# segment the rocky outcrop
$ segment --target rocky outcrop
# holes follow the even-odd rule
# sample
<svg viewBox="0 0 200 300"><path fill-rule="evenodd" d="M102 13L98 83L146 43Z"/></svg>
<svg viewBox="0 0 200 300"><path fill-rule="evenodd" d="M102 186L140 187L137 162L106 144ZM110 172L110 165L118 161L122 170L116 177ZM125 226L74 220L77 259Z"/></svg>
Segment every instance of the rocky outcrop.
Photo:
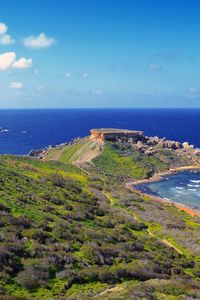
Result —
<svg viewBox="0 0 200 300"><path fill-rule="evenodd" d="M117 140L127 141L132 138L132 142L136 142L145 139L144 134L142 131L129 130L123 129L113 129L107 128L109 129L103 128L99 129L93 129L89 131L91 132L90 139L94 139L104 141L119 141Z"/></svg>

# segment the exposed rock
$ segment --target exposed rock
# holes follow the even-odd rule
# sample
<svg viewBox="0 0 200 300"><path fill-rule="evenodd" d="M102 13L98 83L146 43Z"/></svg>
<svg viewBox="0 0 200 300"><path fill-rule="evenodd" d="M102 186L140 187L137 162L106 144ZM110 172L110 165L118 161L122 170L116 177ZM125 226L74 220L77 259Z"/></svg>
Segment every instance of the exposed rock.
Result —
<svg viewBox="0 0 200 300"><path fill-rule="evenodd" d="M143 132L142 131L138 131L122 129L110 129L103 128L99 129L94 129L90 130L91 133L90 138L93 139L105 141L119 141L117 140L126 141L132 139L132 141L136 143L137 141L141 140L145 140L145 137Z"/></svg>
<svg viewBox="0 0 200 300"><path fill-rule="evenodd" d="M184 149L194 149L194 145L191 145L187 142L185 142L182 144Z"/></svg>

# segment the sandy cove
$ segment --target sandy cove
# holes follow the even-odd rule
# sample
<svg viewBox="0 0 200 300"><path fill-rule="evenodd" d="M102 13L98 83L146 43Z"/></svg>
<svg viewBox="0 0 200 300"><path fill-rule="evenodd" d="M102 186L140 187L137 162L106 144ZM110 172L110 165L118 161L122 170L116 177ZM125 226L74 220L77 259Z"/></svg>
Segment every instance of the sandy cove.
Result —
<svg viewBox="0 0 200 300"><path fill-rule="evenodd" d="M172 205L180 210L185 212L192 216L196 216L200 217L200 211L186 206L180 203L171 201L163 198L152 195L147 194L140 191L136 188L133 186L137 185L150 182L155 182L160 180L165 176L181 171L188 170L200 170L200 165L195 165L197 166L185 166L172 169L170 169L167 171L155 174L151 178L147 179L136 180L131 182L126 183L126 187L131 191L132 191L144 197L148 200L148 199L156 201L161 203L168 204Z"/></svg>

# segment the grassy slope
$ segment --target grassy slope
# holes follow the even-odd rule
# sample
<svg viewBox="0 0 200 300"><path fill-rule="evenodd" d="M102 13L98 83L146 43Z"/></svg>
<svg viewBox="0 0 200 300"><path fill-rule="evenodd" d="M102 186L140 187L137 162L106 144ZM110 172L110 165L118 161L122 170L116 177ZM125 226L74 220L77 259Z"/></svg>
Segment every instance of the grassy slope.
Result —
<svg viewBox="0 0 200 300"><path fill-rule="evenodd" d="M32 159L10 156L0 156L0 163L0 268L0 293L27 298L49 299L90 299L94 294L99 295L94 299L125 299L168 299L183 299L182 294L198 299L200 292L196 280L190 281L200 276L199 269L200 248L199 243L199 230L200 222L199 218L193 218L171 206L159 204L139 197L127 191L116 181L111 183L110 179L115 175L129 177L142 177L146 175L145 171L154 168L166 168L157 159L154 161L136 157L136 153L126 153L121 149L116 149L111 145L107 144L100 156L93 160L93 173L99 175L99 179L89 177L79 169L69 163L80 158L80 153L85 153L87 147L80 142L51 157L57 158L58 162L44 162ZM183 252L183 256L165 244L164 240L168 241Z"/></svg>
<svg viewBox="0 0 200 300"><path fill-rule="evenodd" d="M146 157L141 155L136 151L129 150L118 147L117 148L115 144L107 142L103 147L98 142L90 140L86 138L81 140L74 144L69 146L65 146L59 149L51 149L45 158L45 160L53 160L70 163L74 163L83 164L86 162L90 162L93 167L90 171L99 174L112 177L110 178L118 178L122 177L126 178L146 178L150 174L155 171L161 171L167 169L168 162L161 161L156 157ZM103 151L100 149L103 148Z"/></svg>
<svg viewBox="0 0 200 300"><path fill-rule="evenodd" d="M45 160L53 160L60 161L66 163L77 163L86 162L90 161L100 154L100 143L90 140L87 138L85 138L72 145L68 145L60 148L61 149L51 149L48 153L45 158Z"/></svg>

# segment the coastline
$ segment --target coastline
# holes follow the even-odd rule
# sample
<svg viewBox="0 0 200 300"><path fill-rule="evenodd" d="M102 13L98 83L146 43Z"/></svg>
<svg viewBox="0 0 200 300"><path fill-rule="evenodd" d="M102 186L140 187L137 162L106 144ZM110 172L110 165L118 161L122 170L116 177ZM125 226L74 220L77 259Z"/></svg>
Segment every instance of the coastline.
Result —
<svg viewBox="0 0 200 300"><path fill-rule="evenodd" d="M163 177L172 174L186 170L200 170L200 165L195 165L197 166L187 166L179 167L172 169L170 169L167 171L155 174L155 175L150 178L146 179L137 180L130 182L126 183L126 188L127 188L131 191L136 193L141 196L146 198L147 199L153 200L164 204L168 204L173 206L180 210L185 212L190 215L194 217L195 216L200 217L200 210L186 206L186 205L163 198L153 195L145 193L134 187L136 185L142 184L144 183L155 182L163 179Z"/></svg>

